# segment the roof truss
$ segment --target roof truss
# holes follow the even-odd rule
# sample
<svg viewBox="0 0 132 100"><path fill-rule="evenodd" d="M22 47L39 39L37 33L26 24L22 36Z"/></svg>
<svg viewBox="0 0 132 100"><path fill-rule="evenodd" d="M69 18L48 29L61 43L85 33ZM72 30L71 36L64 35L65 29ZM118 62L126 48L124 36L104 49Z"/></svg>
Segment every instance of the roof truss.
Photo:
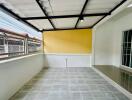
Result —
<svg viewBox="0 0 132 100"><path fill-rule="evenodd" d="M29 26L38 31L47 31L62 30L77 29L83 29L92 28L106 17L106 16L111 15L111 13L117 9L119 7L125 2L128 0L123 0L115 6L108 12L94 13L85 13L85 9L86 10L89 5L90 7L90 1L93 1L91 0L86 0L81 10L80 14L63 15L55 15L53 16L48 14L46 10L47 9L44 9L43 5L41 1L42 0L35 0L39 7L42 12L43 12L44 16L39 16L35 17L33 16L27 17L23 17L16 14L11 10L3 5L1 4L0 3L0 8L1 8L15 18L20 21L24 23ZM77 18L77 21L74 28L57 28L56 25L55 25L53 20L56 19L63 19L65 18ZM90 26L80 27L82 28L78 27L78 25L80 21L80 17L88 18L90 17L94 17L97 16L101 16L101 18L92 25ZM37 27L29 22L28 21L30 20L48 20L51 25L54 28L52 29L42 29L42 30Z"/></svg>
<svg viewBox="0 0 132 100"><path fill-rule="evenodd" d="M66 18L70 18L81 17L79 16L81 15L61 15L57 16L52 16L44 17L46 16L36 17L24 17L21 19L28 20L32 20L45 19L53 19ZM85 17L95 16L99 16L110 15L110 13L95 13L91 14L82 14L81 16Z"/></svg>
<svg viewBox="0 0 132 100"><path fill-rule="evenodd" d="M43 7L41 3L40 4L40 0L36 0L36 1L43 12L44 14L47 18L50 23L55 30L56 28L52 21L51 22L51 18L50 20L49 17L45 9L43 9Z"/></svg>
<svg viewBox="0 0 132 100"><path fill-rule="evenodd" d="M77 28L77 26L80 20L80 17L82 17L84 11L90 0L86 0L82 9L79 17L76 23L75 28Z"/></svg>
<svg viewBox="0 0 132 100"><path fill-rule="evenodd" d="M20 16L16 14L12 11L6 7L4 5L0 4L0 8L15 18L20 21L24 23L37 31L41 31L39 29L25 20L20 17Z"/></svg>

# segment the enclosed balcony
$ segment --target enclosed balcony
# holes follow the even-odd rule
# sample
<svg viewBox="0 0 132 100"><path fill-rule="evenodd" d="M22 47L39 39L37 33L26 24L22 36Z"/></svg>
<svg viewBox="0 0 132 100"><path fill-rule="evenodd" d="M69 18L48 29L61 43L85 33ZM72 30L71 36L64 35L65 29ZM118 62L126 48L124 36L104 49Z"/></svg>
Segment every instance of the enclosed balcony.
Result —
<svg viewBox="0 0 132 100"><path fill-rule="evenodd" d="M132 0L1 0L0 3L0 100L132 100L132 19Z"/></svg>

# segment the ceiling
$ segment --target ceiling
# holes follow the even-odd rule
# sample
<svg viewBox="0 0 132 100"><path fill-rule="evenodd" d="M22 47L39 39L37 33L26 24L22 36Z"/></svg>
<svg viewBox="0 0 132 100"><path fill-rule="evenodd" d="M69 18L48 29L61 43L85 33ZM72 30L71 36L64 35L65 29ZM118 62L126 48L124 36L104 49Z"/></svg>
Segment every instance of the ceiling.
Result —
<svg viewBox="0 0 132 100"><path fill-rule="evenodd" d="M7 10L12 11L8 13L10 13L17 14L14 16L18 15L17 17L29 25L37 30L42 31L58 30L69 29L76 29L91 28L94 26L105 17L109 15L116 9L123 4L123 3L128 0L1 0L0 3L2 3L2 5L0 5L0 7L4 5L5 10ZM79 18L83 18L84 20L82 23Z"/></svg>

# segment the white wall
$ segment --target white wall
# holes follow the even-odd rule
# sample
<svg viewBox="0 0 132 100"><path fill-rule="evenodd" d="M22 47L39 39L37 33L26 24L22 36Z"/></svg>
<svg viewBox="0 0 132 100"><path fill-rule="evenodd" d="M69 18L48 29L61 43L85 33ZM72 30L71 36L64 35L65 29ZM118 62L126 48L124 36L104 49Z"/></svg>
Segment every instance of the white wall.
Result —
<svg viewBox="0 0 132 100"><path fill-rule="evenodd" d="M132 13L132 8L128 8L124 10L119 13L107 21L99 26L95 29L94 30L94 37L93 37L95 41L94 42L94 65L113 65L118 66L120 65L121 53L121 47L122 35L123 31L130 29L132 29L132 15L131 11Z"/></svg>
<svg viewBox="0 0 132 100"><path fill-rule="evenodd" d="M91 55L89 54L45 54L44 57L44 63L46 67L91 67Z"/></svg>
<svg viewBox="0 0 132 100"><path fill-rule="evenodd" d="M40 71L43 67L43 54L33 54L35 55L31 55L26 57L22 57L10 59L6 61L0 61L0 100L7 100L15 93L27 82Z"/></svg>
<svg viewBox="0 0 132 100"><path fill-rule="evenodd" d="M92 33L95 35L94 39L95 37L94 41L95 39L94 44L94 54L95 56L94 55L95 59L94 57L95 62L94 60L95 65L111 65L113 57L112 55L113 51L113 33L111 27L108 27L112 25L112 23L108 22L110 23L106 23L99 27L95 32L96 33Z"/></svg>

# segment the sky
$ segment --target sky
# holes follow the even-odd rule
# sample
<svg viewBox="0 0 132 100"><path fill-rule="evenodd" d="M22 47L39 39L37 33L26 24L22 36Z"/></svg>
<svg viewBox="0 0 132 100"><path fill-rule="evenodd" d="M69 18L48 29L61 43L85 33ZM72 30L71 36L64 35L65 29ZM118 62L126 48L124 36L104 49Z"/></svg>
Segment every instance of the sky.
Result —
<svg viewBox="0 0 132 100"><path fill-rule="evenodd" d="M31 37L35 37L39 39L42 39L42 33L40 32L38 32L29 26L17 20L9 15L2 11L0 11L0 28L12 31L18 33L23 34L27 34Z"/></svg>

